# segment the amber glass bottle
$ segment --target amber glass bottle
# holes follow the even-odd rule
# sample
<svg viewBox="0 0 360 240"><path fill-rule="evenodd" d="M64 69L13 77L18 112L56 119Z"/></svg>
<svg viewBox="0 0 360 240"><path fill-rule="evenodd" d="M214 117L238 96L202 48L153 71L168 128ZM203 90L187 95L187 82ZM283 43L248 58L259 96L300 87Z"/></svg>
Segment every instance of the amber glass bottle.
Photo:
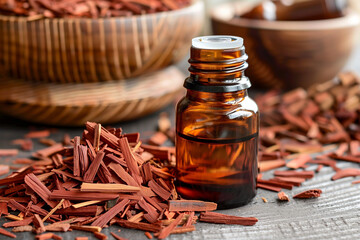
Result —
<svg viewBox="0 0 360 240"><path fill-rule="evenodd" d="M259 123L259 113L256 103L247 95L247 90L250 86L250 80L244 75L244 71L247 67L245 50L242 38L230 36L208 36L193 39L192 43L189 72L190 76L185 81L184 86L187 90L186 96L178 103L176 113L176 143L177 177L176 186L180 195L185 198L197 199L211 201L218 203L218 208L231 208L246 204L255 196L256 192L258 139Z"/></svg>

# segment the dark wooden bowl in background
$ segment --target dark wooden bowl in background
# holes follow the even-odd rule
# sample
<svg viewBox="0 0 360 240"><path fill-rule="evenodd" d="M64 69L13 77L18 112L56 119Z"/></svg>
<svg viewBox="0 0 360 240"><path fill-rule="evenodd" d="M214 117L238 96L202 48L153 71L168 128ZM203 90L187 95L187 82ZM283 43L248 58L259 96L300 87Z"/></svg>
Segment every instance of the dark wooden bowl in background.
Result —
<svg viewBox="0 0 360 240"><path fill-rule="evenodd" d="M256 20L240 18L234 18L234 16L239 15L251 9L252 4L247 2L238 2L222 5L217 7L213 10L211 15L214 34L227 35L235 35L244 38L244 43L249 59L248 58L249 67L246 72L255 87L264 88L284 88L307 87L316 82L317 83L332 79L343 68L347 61L355 44L357 29L359 25L359 16L349 9L343 17L332 19L309 21L276 21Z"/></svg>

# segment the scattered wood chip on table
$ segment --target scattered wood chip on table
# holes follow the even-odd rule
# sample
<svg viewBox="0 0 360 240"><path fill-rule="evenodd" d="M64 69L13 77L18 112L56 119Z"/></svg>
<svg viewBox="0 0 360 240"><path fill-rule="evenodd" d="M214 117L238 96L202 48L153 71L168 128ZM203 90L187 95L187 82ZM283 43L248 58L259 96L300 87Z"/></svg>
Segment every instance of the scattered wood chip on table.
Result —
<svg viewBox="0 0 360 240"><path fill-rule="evenodd" d="M288 196L288 195L283 192L279 192L278 195L278 199L281 201L290 201L289 197Z"/></svg>
<svg viewBox="0 0 360 240"><path fill-rule="evenodd" d="M320 196L322 192L322 190L318 189L309 189L311 190L307 190L297 194L293 196L293 198L306 199L312 198L316 198L320 197Z"/></svg>

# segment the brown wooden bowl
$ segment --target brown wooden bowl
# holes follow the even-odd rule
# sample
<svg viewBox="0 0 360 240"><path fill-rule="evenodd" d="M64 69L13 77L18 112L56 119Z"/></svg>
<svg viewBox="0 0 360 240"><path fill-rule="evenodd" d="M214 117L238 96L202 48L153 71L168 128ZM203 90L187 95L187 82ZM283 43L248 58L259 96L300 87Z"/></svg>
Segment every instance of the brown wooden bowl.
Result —
<svg viewBox="0 0 360 240"><path fill-rule="evenodd" d="M40 83L3 78L0 82L0 112L7 114L16 118L36 123L65 126L81 126L87 121L101 122L105 124L128 120L137 118L153 112L167 105L173 101L183 89L184 74L174 66L159 71L136 78L122 81L117 81L97 83L84 83L80 84L72 83L67 84L47 83Z"/></svg>
<svg viewBox="0 0 360 240"><path fill-rule="evenodd" d="M226 4L216 7L211 16L213 30L215 34L227 35L235 35L244 38L244 43L249 59L248 58L249 67L246 72L254 86L262 88L284 88L307 87L316 82L323 82L331 79L344 67L355 44L356 29L359 25L359 16L350 10L343 17L332 19L309 21L276 21L256 20L240 18L234 18L234 16L238 16L252 8L253 4L246 2L238 2L236 3Z"/></svg>
<svg viewBox="0 0 360 240"><path fill-rule="evenodd" d="M195 1L188 7L177 10L129 17L107 18L98 19L78 18L42 19L30 22L26 17L0 16L0 72L5 73L10 77L25 79L32 81L68 83L69 82L95 82L117 80L130 78L161 69L182 59L189 50L191 39L199 33L203 25L204 7L202 1Z"/></svg>

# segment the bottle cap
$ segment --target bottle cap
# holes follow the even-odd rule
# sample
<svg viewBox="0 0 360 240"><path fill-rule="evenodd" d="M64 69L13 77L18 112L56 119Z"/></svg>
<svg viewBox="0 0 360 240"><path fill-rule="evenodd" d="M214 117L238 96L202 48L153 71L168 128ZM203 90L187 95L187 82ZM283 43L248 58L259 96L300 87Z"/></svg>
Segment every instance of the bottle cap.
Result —
<svg viewBox="0 0 360 240"><path fill-rule="evenodd" d="M228 49L239 48L243 47L243 39L240 37L224 35L214 35L212 36L205 36L197 37L192 39L192 47L200 49L215 49L213 50L222 49Z"/></svg>

